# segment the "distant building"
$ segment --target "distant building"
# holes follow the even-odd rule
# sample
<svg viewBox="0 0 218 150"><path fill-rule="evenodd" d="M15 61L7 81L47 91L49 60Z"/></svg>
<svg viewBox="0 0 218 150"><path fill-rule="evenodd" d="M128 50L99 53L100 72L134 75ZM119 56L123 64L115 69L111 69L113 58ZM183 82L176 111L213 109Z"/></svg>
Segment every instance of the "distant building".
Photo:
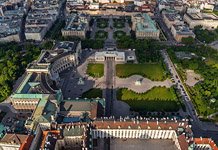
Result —
<svg viewBox="0 0 218 150"><path fill-rule="evenodd" d="M7 4L9 4L10 3L5 3L5 6L2 2L0 8L0 29L0 42L7 42L14 41L18 42L22 39L20 39L21 33L21 22L24 12L24 8L21 6L23 5L22 2L17 2L19 3L13 2L11 3L10 4L10 9L9 9Z"/></svg>
<svg viewBox="0 0 218 150"><path fill-rule="evenodd" d="M120 62L118 61L123 62L127 59L125 59L125 54L124 52L112 51L104 51L102 52L97 52L96 51L94 60L97 61L104 61L108 59L110 59Z"/></svg>
<svg viewBox="0 0 218 150"><path fill-rule="evenodd" d="M180 25L184 24L184 23L180 15L176 13L166 13L161 16L163 16L163 20L166 25L170 30L172 26L172 25L177 24L175 25Z"/></svg>
<svg viewBox="0 0 218 150"><path fill-rule="evenodd" d="M80 150L85 150L92 149L91 145L91 141L89 141L90 135L89 136L89 131L87 126L83 124L79 125L78 124L74 126L68 125L60 125L58 126L59 130L53 130L43 131L42 135L44 136L40 142L40 149L50 149L61 150L65 149Z"/></svg>
<svg viewBox="0 0 218 150"><path fill-rule="evenodd" d="M172 25L171 29L171 33L172 33L174 38L177 42L181 42L183 37L184 38L190 37L195 38L195 34L191 31L187 25Z"/></svg>
<svg viewBox="0 0 218 150"><path fill-rule="evenodd" d="M32 63L27 67L26 72L21 82L18 86L14 92L10 97L11 102L13 107L20 113L24 113L29 117L26 121L25 126L28 130L35 130L39 124L45 127L49 127L52 122L56 120L59 104L62 99L62 93L57 87L59 80L59 73L68 68L74 66L78 65L81 51L81 46L80 42L72 42L66 41L64 42L60 42L56 44L52 50L43 51L38 60L37 60Z"/></svg>
<svg viewBox="0 0 218 150"><path fill-rule="evenodd" d="M29 40L42 41L47 32L48 32L54 23L56 21L60 11L60 8L63 2L62 0L52 1L45 1L40 0L36 1L33 1L32 5L31 6L31 10L30 10L26 19L25 28L25 35L27 40Z"/></svg>
<svg viewBox="0 0 218 150"><path fill-rule="evenodd" d="M92 119L95 119L104 116L104 100L96 99L80 99L78 100L65 100L60 103L60 114L66 117L76 117L83 118L85 113L87 113L87 116L85 117L88 117Z"/></svg>
<svg viewBox="0 0 218 150"><path fill-rule="evenodd" d="M139 6L141 6L145 4L147 2L144 0L134 0L134 5Z"/></svg>
<svg viewBox="0 0 218 150"><path fill-rule="evenodd" d="M99 3L92 3L89 5L89 9L92 10L99 10Z"/></svg>
<svg viewBox="0 0 218 150"><path fill-rule="evenodd" d="M70 36L84 38L86 37L86 32L88 31L89 27L89 22L90 18L89 15L83 14L69 14L67 17L66 22L66 26L61 30L62 34L62 36Z"/></svg>
<svg viewBox="0 0 218 150"><path fill-rule="evenodd" d="M77 41L72 42L68 41L64 41L64 42L58 42L54 49L42 51L42 52L37 61L30 64L28 66L26 70L29 72L45 73L49 78L58 83L59 79L59 73L68 68L73 66L77 66L79 62L79 60L81 53L81 42Z"/></svg>
<svg viewBox="0 0 218 150"><path fill-rule="evenodd" d="M214 9L215 3L211 3L203 2L205 3L201 3L200 8L202 11L204 9L213 11Z"/></svg>
<svg viewBox="0 0 218 150"><path fill-rule="evenodd" d="M168 0L164 1L160 1L158 4L158 7L160 11L165 10L172 9L172 8L176 10L177 11L182 12L184 9L185 8L182 1L181 0L175 1Z"/></svg>
<svg viewBox="0 0 218 150"><path fill-rule="evenodd" d="M157 29L155 21L154 21L145 13L141 14L137 14L133 16L132 17L132 24L133 22L132 28L135 32L136 34L136 38L142 39L147 38L155 39L159 39L159 35L160 33L159 29Z"/></svg>
<svg viewBox="0 0 218 150"><path fill-rule="evenodd" d="M101 146L106 144L104 141L109 141L107 145L112 147L115 142L117 147L121 146L128 147L130 142L139 140L149 144L152 141L161 142L159 141L168 143L171 148L183 150L191 149L196 148L197 145L193 144L193 134L190 126L186 120L182 120L152 119L139 119L131 118L133 119L125 118L121 118L117 120L115 119L104 118L98 119L90 123L84 122L61 124L53 124L50 129L48 129L36 134L37 138L40 133L42 138L35 142L36 144L41 145L41 149L55 147L56 150L69 148L71 149L75 149L77 148L82 150L93 149L101 149ZM102 140L104 139L111 139L109 140ZM123 143L125 145L119 145Z"/></svg>
<svg viewBox="0 0 218 150"><path fill-rule="evenodd" d="M7 133L0 141L0 149L7 150L19 150L20 146L24 143L25 143L25 141L28 137L28 135L20 134L11 134Z"/></svg>
<svg viewBox="0 0 218 150"><path fill-rule="evenodd" d="M188 24L191 29L192 29L196 26L201 26L206 29L212 30L217 28L218 26L218 16L214 15L216 14L210 13L186 13L184 16L184 21Z"/></svg>

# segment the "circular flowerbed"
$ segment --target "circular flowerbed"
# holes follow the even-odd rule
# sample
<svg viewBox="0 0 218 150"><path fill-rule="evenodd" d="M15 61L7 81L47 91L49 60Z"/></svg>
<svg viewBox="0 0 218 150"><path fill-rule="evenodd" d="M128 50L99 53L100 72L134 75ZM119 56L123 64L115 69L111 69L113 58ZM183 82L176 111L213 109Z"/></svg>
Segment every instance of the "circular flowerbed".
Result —
<svg viewBox="0 0 218 150"><path fill-rule="evenodd" d="M127 34L123 31L117 31L115 32L114 33L114 37L117 38L121 38Z"/></svg>
<svg viewBox="0 0 218 150"><path fill-rule="evenodd" d="M97 27L99 28L103 28L101 29L108 27L108 20L106 19L97 19Z"/></svg>
<svg viewBox="0 0 218 150"><path fill-rule="evenodd" d="M114 19L113 22L114 20L113 26L116 28L120 29L125 27L125 20L121 19Z"/></svg>
<svg viewBox="0 0 218 150"><path fill-rule="evenodd" d="M103 39L107 38L107 35L108 33L102 30L100 30L96 32L95 37L97 39Z"/></svg>

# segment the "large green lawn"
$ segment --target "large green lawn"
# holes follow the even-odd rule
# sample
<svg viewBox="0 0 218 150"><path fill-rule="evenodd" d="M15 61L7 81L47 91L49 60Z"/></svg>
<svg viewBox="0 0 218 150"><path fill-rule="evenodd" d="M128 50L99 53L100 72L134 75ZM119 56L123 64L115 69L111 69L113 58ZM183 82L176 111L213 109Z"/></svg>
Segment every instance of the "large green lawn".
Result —
<svg viewBox="0 0 218 150"><path fill-rule="evenodd" d="M180 101L179 101L175 92L173 88L157 87L156 87L144 93L141 93L139 94L125 88L119 89L117 92L117 99L125 102L130 106L132 110L141 112L146 111L178 111L180 108Z"/></svg>
<svg viewBox="0 0 218 150"><path fill-rule="evenodd" d="M168 77L167 76L165 72L164 68L161 63L148 63L144 64L117 64L116 67L116 75L119 77L124 78L128 77L132 75L141 75L155 81L157 80L158 81L164 80Z"/></svg>
<svg viewBox="0 0 218 150"><path fill-rule="evenodd" d="M87 69L87 73L88 75L93 77L98 78L102 77L104 74L104 65L102 64L98 64L90 63L89 65L88 63Z"/></svg>
<svg viewBox="0 0 218 150"><path fill-rule="evenodd" d="M87 91L82 94L82 98L102 98L102 90L100 89L95 88L91 89Z"/></svg>

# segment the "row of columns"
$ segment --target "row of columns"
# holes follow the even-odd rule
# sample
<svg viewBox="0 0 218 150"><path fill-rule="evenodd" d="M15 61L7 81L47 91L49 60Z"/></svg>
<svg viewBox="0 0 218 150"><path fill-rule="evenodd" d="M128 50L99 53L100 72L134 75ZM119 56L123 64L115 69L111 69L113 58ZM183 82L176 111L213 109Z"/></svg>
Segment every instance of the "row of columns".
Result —
<svg viewBox="0 0 218 150"><path fill-rule="evenodd" d="M93 138L132 138L149 139L172 139L175 134L176 134L174 130L143 130L121 129L104 129L98 130L100 129L93 129L92 132Z"/></svg>

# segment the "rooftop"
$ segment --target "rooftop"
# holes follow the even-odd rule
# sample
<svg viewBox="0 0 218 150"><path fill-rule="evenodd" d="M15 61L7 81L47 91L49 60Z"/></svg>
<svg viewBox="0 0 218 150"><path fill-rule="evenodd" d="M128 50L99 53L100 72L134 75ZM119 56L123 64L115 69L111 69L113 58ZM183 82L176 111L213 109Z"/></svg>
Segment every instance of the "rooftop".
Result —
<svg viewBox="0 0 218 150"><path fill-rule="evenodd" d="M218 20L218 16L214 15L216 14L210 13L185 13L193 20Z"/></svg>
<svg viewBox="0 0 218 150"><path fill-rule="evenodd" d="M165 130L175 130L179 131L180 130L179 128L183 129L183 131L188 130L186 131L191 132L191 127L186 120L180 120L172 119L170 120L166 118L158 119L153 118L153 119L146 118L134 119L128 119L122 118L117 120L111 119L105 119L105 122L103 118L98 120L97 119L94 123L93 121L93 126L97 128L98 129L110 128L111 129L119 129L117 128L124 129L129 129L127 128L136 129L145 129L156 130L160 129Z"/></svg>
<svg viewBox="0 0 218 150"><path fill-rule="evenodd" d="M0 143L5 143L15 145L20 145L25 142L28 136L29 135L17 134L12 134L9 133L5 134L5 135L0 141Z"/></svg>
<svg viewBox="0 0 218 150"><path fill-rule="evenodd" d="M173 26L175 29L177 33L178 34L182 35L186 35L195 36L195 35L192 30L191 31L187 25L176 25L174 24Z"/></svg>
<svg viewBox="0 0 218 150"><path fill-rule="evenodd" d="M133 17L137 17L138 19L136 21L136 31L143 32L157 32L158 30L156 26L155 20L154 22L150 17L151 16L149 16L145 13L141 14L138 14Z"/></svg>
<svg viewBox="0 0 218 150"><path fill-rule="evenodd" d="M164 15L168 18L169 21L174 21L179 20L177 21L182 21L182 19L180 15L176 13L176 14L171 13L168 13Z"/></svg>
<svg viewBox="0 0 218 150"><path fill-rule="evenodd" d="M88 15L84 14L71 14L67 16L66 23L66 27L65 25L64 30L77 31L83 31L87 28L89 21L88 17L89 17Z"/></svg>
<svg viewBox="0 0 218 150"><path fill-rule="evenodd" d="M212 139L208 138L194 138L194 143L198 145L206 145L212 149L213 150L218 150L218 147Z"/></svg>
<svg viewBox="0 0 218 150"><path fill-rule="evenodd" d="M62 57L66 55L69 55L71 53L75 53L76 51L77 45L78 47L78 42L74 41L76 42L65 41L64 42L60 42L56 44L53 50L46 50L42 52L38 60L37 61L37 65L34 66L38 67L37 66L41 67L40 66L44 69L43 67L45 67L46 69L47 66L43 64L49 64L56 61L57 60ZM44 65L41 65L42 64Z"/></svg>
<svg viewBox="0 0 218 150"><path fill-rule="evenodd" d="M28 136L25 141L24 141L20 147L20 149L18 150L28 150L29 149L34 138L34 136L32 135L28 135Z"/></svg>

